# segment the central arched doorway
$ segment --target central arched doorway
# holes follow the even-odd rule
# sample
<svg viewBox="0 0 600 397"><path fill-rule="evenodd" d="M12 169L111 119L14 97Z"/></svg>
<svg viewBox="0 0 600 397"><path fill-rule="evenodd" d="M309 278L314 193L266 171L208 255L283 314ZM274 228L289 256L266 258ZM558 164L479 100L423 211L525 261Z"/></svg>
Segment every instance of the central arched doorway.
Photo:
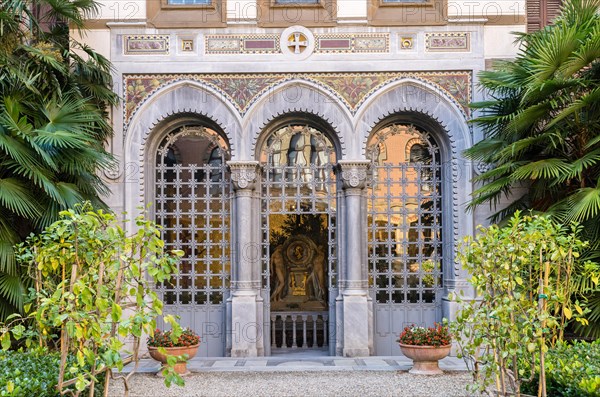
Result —
<svg viewBox="0 0 600 397"><path fill-rule="evenodd" d="M265 305L265 318L269 319L266 340L272 353L309 349L328 352L331 345L330 338L331 309L337 293L335 289L337 270L337 185L334 173L334 166L337 158L336 147L329 134L330 128L323 123L316 122L308 117L289 117L273 124L266 130L257 155L262 167L261 193L262 275Z"/></svg>

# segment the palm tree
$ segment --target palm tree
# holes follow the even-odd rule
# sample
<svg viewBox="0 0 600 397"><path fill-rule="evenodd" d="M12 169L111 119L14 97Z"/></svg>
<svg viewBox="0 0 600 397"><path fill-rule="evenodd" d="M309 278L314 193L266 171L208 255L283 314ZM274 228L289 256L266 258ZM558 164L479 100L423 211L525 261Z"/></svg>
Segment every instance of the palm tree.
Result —
<svg viewBox="0 0 600 397"><path fill-rule="evenodd" d="M495 222L504 219L520 209L531 209L549 214L565 224L576 221L584 225L583 238L591 242L588 259L600 260L600 31L599 0L567 0L563 5L562 12L553 25L532 33L518 35L520 50L515 60L495 64L495 70L480 73L480 84L489 94L489 100L472 105L482 113L473 122L482 128L486 137L466 152L467 157L493 165L491 169L474 179L481 185L473 194L471 208L488 202L495 209L504 195L509 201L509 205L495 212L490 219ZM593 308L590 318L596 325L582 329L585 335L600 336L600 291L595 283L581 280L580 290L589 298ZM523 187L525 193L517 197L511 195L515 186Z"/></svg>
<svg viewBox="0 0 600 397"><path fill-rule="evenodd" d="M13 246L29 234L40 230L58 218L58 212L84 200L89 200L97 206L103 206L99 196L108 190L98 175L98 171L113 165L112 157L104 150L104 142L111 132L105 113L108 106L116 104L117 97L111 90L110 63L99 54L69 37L69 26L82 30L86 18L98 10L93 0L3 0L0 4L0 321L13 312L22 310L25 291L31 281L15 263Z"/></svg>

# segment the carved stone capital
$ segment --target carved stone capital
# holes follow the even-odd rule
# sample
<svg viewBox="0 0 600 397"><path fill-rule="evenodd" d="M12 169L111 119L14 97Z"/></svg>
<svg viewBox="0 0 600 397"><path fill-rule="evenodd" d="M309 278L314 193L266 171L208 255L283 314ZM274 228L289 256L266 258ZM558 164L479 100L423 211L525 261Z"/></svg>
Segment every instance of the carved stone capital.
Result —
<svg viewBox="0 0 600 397"><path fill-rule="evenodd" d="M370 161L348 161L340 160L337 165L337 169L342 182L343 182L343 189L363 189L366 184L367 171L370 165Z"/></svg>
<svg viewBox="0 0 600 397"><path fill-rule="evenodd" d="M238 191L241 190L253 190L259 175L259 162L255 161L228 161L227 164L230 170L233 183L234 190Z"/></svg>

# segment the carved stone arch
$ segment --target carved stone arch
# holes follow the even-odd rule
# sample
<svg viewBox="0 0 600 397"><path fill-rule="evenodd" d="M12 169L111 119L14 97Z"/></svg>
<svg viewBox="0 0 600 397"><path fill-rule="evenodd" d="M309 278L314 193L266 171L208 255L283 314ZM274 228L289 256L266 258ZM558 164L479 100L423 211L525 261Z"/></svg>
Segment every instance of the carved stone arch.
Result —
<svg viewBox="0 0 600 397"><path fill-rule="evenodd" d="M146 99L136 111L128 124L126 139L126 146L129 141L137 139L143 140L147 139L149 134L159 123L173 115L185 113L196 114L211 120L218 125L227 138L233 157L238 146L241 133L241 118L233 106L222 98L222 95L217 92L210 86L197 81L184 80L175 82L166 86Z"/></svg>
<svg viewBox="0 0 600 397"><path fill-rule="evenodd" d="M417 116L415 121L423 123L423 127L435 127L440 134L438 138L440 145L452 148L452 154L458 158L461 152L472 145L472 139L466 116L458 104L437 88L416 79L402 79L383 87L372 95L361 107L357 113L355 120L355 130L361 143L359 155L364 155L368 139L376 126L390 116L400 114L412 114ZM418 115L423 115L423 120L418 120Z"/></svg>
<svg viewBox="0 0 600 397"><path fill-rule="evenodd" d="M337 159L346 158L348 150L345 137L353 131L350 112L335 97L318 85L302 80L291 80L271 90L260 99L250 110L245 118L244 129L247 133L249 143L245 146L249 148L248 156L255 156L263 131L271 127L272 123L291 115L303 114L314 120L319 120L329 126L327 133L331 134L330 138L336 146Z"/></svg>
<svg viewBox="0 0 600 397"><path fill-rule="evenodd" d="M448 292L461 289L468 290L467 274L456 261L457 245L463 236L474 234L473 216L466 208L472 189L472 168L470 162L463 157L462 152L472 145L472 136L463 111L444 94L434 87L413 79L406 79L384 87L363 105L356 116L355 127L361 143L360 157L365 156L368 142L374 132L394 123L402 123L411 124L429 132L433 136L440 148L444 179L443 190L444 210L447 214L444 223L444 243L447 261L447 265L444 271L445 289ZM450 319L453 315L453 304L444 298L443 313Z"/></svg>
<svg viewBox="0 0 600 397"><path fill-rule="evenodd" d="M229 144L220 127L210 120L200 116L191 114L178 114L172 116L169 120L165 120L160 127L156 128L160 130L155 136L145 148L147 156L152 156L153 153L164 158L167 154L169 149L174 150L176 158L179 150L175 144L179 139L188 136L195 136L205 138L208 142L205 153L196 153L198 161L204 163L208 161L213 150L217 148L221 149L222 157L222 162L229 161L231 154Z"/></svg>
<svg viewBox="0 0 600 397"><path fill-rule="evenodd" d="M208 88L196 82L184 81L170 85L152 96L138 109L130 122L125 139L123 163L127 173L124 187L125 209L132 216L139 213L138 207L145 205L145 201L148 188L152 183L147 177L147 168L154 163L153 151L167 132L188 123L198 123L208 126L218 132L227 140L232 159L237 155L237 148L241 139L241 124L239 116L233 107Z"/></svg>

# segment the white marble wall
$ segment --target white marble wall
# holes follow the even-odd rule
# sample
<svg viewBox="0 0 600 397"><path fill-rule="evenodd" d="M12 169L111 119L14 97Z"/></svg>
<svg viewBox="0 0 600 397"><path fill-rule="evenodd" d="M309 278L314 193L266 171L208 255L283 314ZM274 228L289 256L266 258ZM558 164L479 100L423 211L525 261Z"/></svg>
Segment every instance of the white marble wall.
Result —
<svg viewBox="0 0 600 397"><path fill-rule="evenodd" d="M281 115L293 112L309 113L331 125L341 160L356 161L365 160L364 149L369 135L380 120L397 113L410 113L416 122L421 117L434 123L433 130L442 149L448 177L444 186L445 208L451 221L444 223L444 257L448 258L444 276L446 292L468 289L467 276L453 261L455 245L463 236L472 234L475 222L484 219L484 214L477 212L477 219L465 209L471 190L472 165L462 157L462 152L480 137L480 132L467 125L467 116L444 92L422 80L407 77L377 89L353 113L330 92L300 77L278 85L256 100L244 114L240 114L221 94L195 81L183 77L146 98L130 119L126 121L123 104L110 110L115 134L108 146L121 163L119 172L107 179L113 193L106 200L114 210L136 214L137 207L153 199L152 154L157 147L160 134L172 126L172 115L197 114L215 121L227 136L234 161L255 161L255 146L266 125ZM209 54L206 50L206 36L215 34L246 35L282 34L283 29L261 29L252 24L231 23L226 29L155 29L145 23L145 1L111 3L105 0L100 18L114 20L82 39L112 59L114 66L114 90L124 97L123 76L133 74L289 73L454 71L467 70L473 73L472 100L482 100L481 93L475 89L478 72L484 69L486 58L510 58L516 51L509 32L519 27L485 25L486 19L464 19L464 10L469 6L473 16L495 11L506 13L523 6L523 1L480 2L450 1L449 10L453 18L448 25L435 27L371 27L362 22L350 25L341 23L336 28L309 28L309 34L389 34L389 47L386 51L366 53L312 53L301 58L283 52L271 54ZM373 353L373 306L365 286L341 288L331 315L336 343L331 352L348 356ZM231 327L227 347L232 355L249 356L265 354L263 304L257 286L247 289L235 284L235 290L227 304L227 321ZM167 35L169 42L169 53L126 55L123 49L123 38L129 35ZM339 236L341 244L340 260L352 264L340 281L366 282L366 256L347 250L356 239L342 231ZM431 51L426 47L427 33L466 33L469 37L468 48L459 50ZM366 18L366 1L338 0L340 22ZM239 21L241 17L255 18L252 0L228 1L227 18ZM250 274L238 271L248 263L234 258L233 281L256 283L259 272L255 268ZM255 218L245 220L256 223L259 200L253 198L235 205L250 206ZM260 325L248 339L236 340L238 330L250 330L253 323ZM451 317L457 307L444 298L443 315ZM339 202L340 208L347 208L347 218L363 211L355 204L350 208ZM182 39L194 40L193 51L181 52ZM236 211L239 230L233 233L235 240L243 230L241 215ZM255 224L249 244L261 237ZM400 45L405 38L411 38L413 47L405 49Z"/></svg>

